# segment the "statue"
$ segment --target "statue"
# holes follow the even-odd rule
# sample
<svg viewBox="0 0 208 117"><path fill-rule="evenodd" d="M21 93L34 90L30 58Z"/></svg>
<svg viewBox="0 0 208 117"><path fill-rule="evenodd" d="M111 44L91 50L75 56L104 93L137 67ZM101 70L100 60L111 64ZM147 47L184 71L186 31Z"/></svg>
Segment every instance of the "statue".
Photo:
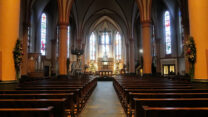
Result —
<svg viewBox="0 0 208 117"><path fill-rule="evenodd" d="M81 74L82 68L82 63L79 57L76 62L75 60L74 63L73 61L71 68L73 69L71 71L72 75Z"/></svg>
<svg viewBox="0 0 208 117"><path fill-rule="evenodd" d="M82 63L80 57L82 54L83 56L84 50L82 49L71 49L71 52L72 54L77 56L77 61L74 61L72 64L71 69L72 67L71 71L72 75L74 75L79 74L77 75L81 74L82 68Z"/></svg>

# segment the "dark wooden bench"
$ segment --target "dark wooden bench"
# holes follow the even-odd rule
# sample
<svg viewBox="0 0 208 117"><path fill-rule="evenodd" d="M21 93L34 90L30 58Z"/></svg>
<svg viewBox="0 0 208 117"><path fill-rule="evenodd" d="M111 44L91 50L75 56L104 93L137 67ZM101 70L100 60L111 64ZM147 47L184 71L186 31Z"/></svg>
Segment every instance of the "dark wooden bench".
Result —
<svg viewBox="0 0 208 117"><path fill-rule="evenodd" d="M208 98L208 93L129 93L129 98L128 96L127 101L126 103L128 107L128 108L133 109L134 109L135 105L133 98ZM128 106L129 105L131 106Z"/></svg>
<svg viewBox="0 0 208 117"><path fill-rule="evenodd" d="M67 105L68 106L66 102L67 99L63 98L61 99L0 99L0 108L44 108L49 106L53 106L54 107L53 112L54 117L65 117L66 113L67 112L71 111L67 109Z"/></svg>
<svg viewBox="0 0 208 117"><path fill-rule="evenodd" d="M208 92L208 89L126 89L125 90L128 94L129 92L133 92L137 93L135 92L142 93L195 93L193 92L198 93Z"/></svg>
<svg viewBox="0 0 208 117"><path fill-rule="evenodd" d="M81 110L84 106L87 100L96 86L97 84L97 79L91 78L86 78L82 79L78 78L57 78L53 79L48 79L27 81L20 84L19 83L15 90L0 90L0 110L2 107L2 113L7 113L6 108L7 110L12 109L33 109L31 108L37 109L41 109L46 108L50 106L53 106L52 113L54 117L62 117L66 116L66 113L71 116L76 116L77 112L80 112ZM69 94L73 94L74 95L69 95ZM25 115L29 115L25 113ZM39 117L38 114L37 117Z"/></svg>
<svg viewBox="0 0 208 117"><path fill-rule="evenodd" d="M76 99L74 99L73 95L75 94L71 93L43 93L41 94L0 94L0 99L52 99L65 98L66 100L67 106L68 104L67 108L68 107L67 109L71 109L72 111L74 109L74 105L76 101Z"/></svg>
<svg viewBox="0 0 208 117"><path fill-rule="evenodd" d="M142 108L143 106L156 107L208 107L208 98L163 98L165 99L161 98L146 98L142 99L136 98L134 99L135 103L135 110L133 108L133 113L135 112L135 116L138 117L142 116L143 117L145 114Z"/></svg>
<svg viewBox="0 0 208 117"><path fill-rule="evenodd" d="M45 93L50 94L52 94L53 95L57 93L71 93L75 94L73 96L74 104L74 108L80 109L78 107L78 106L81 100L82 95L81 94L79 89L71 89L69 90L0 90L0 95L3 94L13 94L11 95L16 94L44 94L42 93L47 94Z"/></svg>
<svg viewBox="0 0 208 117"><path fill-rule="evenodd" d="M82 87L18 87L15 89L20 90L68 90L75 89L79 89L81 93L81 96L79 100L79 108L83 108L83 107L85 104L87 99L89 98L90 94L92 91L87 90Z"/></svg>
<svg viewBox="0 0 208 117"><path fill-rule="evenodd" d="M195 90L196 86L190 82L186 81L173 80L161 78L139 78L136 76L119 76L113 80L113 85L124 109L128 116L132 112L130 111L134 112L135 106L134 108L135 104L133 98L151 98L151 99L155 98L159 98L163 99L170 98L182 99L183 98L187 99L202 98L208 98L208 89L196 89ZM173 103L172 107L176 107ZM170 105L167 105L167 107L171 107ZM207 105L203 105L207 107L208 107ZM165 104L164 107L166 107ZM167 113L166 116L168 115Z"/></svg>
<svg viewBox="0 0 208 117"><path fill-rule="evenodd" d="M50 106L49 107L43 108L1 108L0 106L0 116L3 117L54 117L53 112L52 112L54 107Z"/></svg>
<svg viewBox="0 0 208 117"><path fill-rule="evenodd" d="M168 117L166 116L171 117L207 117L208 115L208 107L152 107L144 106L143 109L144 114L145 112L144 116L135 116L138 117Z"/></svg>

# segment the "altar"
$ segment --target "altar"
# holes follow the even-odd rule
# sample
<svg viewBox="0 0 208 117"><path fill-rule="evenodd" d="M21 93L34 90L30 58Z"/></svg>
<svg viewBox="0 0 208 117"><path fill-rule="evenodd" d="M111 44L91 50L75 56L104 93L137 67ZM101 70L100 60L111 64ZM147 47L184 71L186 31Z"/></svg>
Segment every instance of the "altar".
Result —
<svg viewBox="0 0 208 117"><path fill-rule="evenodd" d="M98 72L100 76L111 76L113 73L114 63L114 59L112 58L108 58L104 59L102 58L98 58Z"/></svg>

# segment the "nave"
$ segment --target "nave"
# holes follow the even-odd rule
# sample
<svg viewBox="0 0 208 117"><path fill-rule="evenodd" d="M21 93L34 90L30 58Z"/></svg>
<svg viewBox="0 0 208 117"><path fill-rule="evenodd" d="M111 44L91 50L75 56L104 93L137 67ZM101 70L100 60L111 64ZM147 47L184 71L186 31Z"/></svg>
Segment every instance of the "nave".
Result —
<svg viewBox="0 0 208 117"><path fill-rule="evenodd" d="M98 78L91 76L57 78L33 79L30 78L17 84L8 84L0 85L0 113L1 117L12 117L16 116L21 117L167 117L167 115L170 117L203 117L208 116L208 87L207 83L195 83L184 80L171 79L160 77L139 77L135 75L121 75L110 78L112 81L98 81Z"/></svg>
<svg viewBox="0 0 208 117"><path fill-rule="evenodd" d="M86 106L83 110L80 115L80 117L126 117L126 116L121 105L114 89L112 81L99 81L97 84L97 86L89 99L86 105Z"/></svg>

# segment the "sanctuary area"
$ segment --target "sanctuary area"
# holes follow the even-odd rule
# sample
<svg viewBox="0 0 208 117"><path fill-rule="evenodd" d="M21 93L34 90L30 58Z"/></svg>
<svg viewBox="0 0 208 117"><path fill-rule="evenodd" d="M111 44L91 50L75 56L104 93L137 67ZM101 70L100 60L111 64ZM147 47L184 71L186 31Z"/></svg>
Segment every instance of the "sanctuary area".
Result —
<svg viewBox="0 0 208 117"><path fill-rule="evenodd" d="M208 13L208 0L0 0L0 116L5 117L110 117L203 117L208 116Z"/></svg>

